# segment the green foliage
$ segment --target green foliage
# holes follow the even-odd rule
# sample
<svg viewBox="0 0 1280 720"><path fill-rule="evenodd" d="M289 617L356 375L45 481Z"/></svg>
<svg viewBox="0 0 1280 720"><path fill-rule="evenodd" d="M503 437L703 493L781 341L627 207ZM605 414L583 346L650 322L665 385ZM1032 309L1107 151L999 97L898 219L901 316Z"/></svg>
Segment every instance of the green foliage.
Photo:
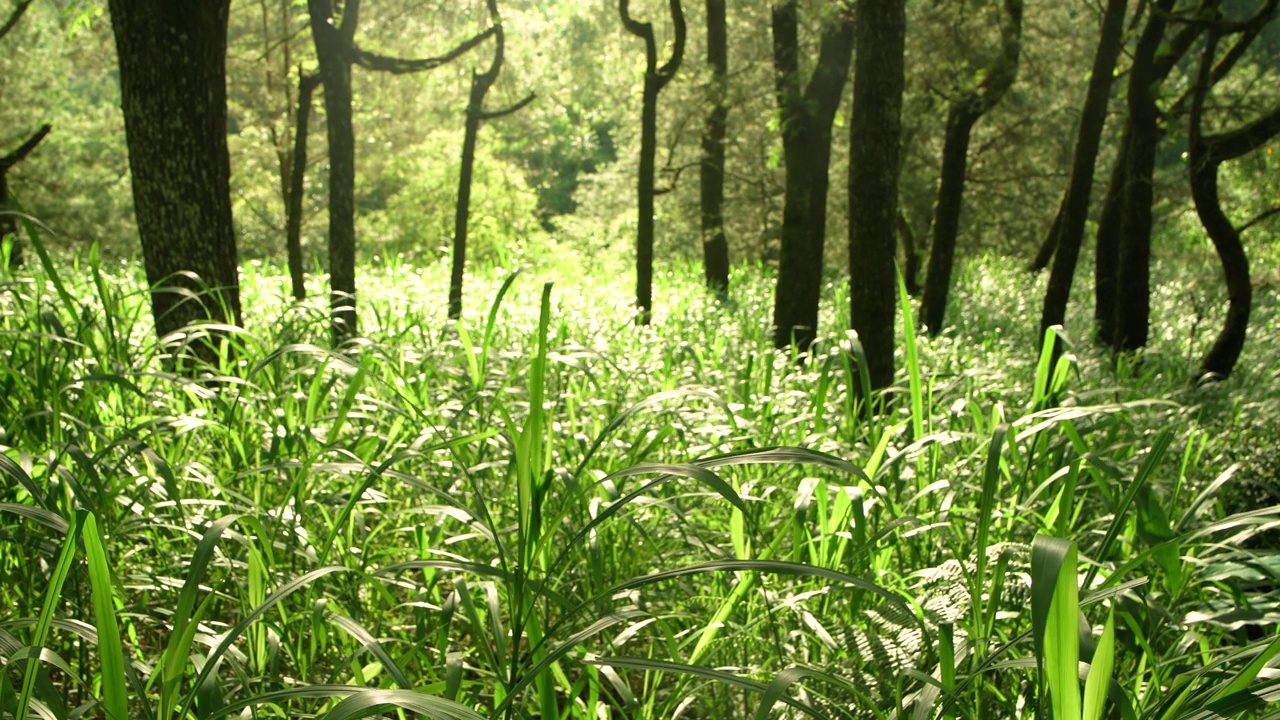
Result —
<svg viewBox="0 0 1280 720"><path fill-rule="evenodd" d="M1174 327L1131 372L1077 347L1054 382L1037 370L1036 331L1018 307L1014 265L990 259L962 274L958 288L972 309L950 336L918 341L904 362L893 410L869 422L856 403L854 353L826 339L805 366L771 349L760 319L771 298L757 274L739 273L727 304L705 296L694 269L675 269L659 288L669 299L646 330L632 327L627 292L615 281L558 282L553 294L526 277L488 276L493 305L450 324L439 304L418 301L443 286L442 269L391 264L367 271L369 334L345 355L322 349L326 317L314 306L284 304L285 279L253 263L245 267L247 330L233 336L237 354L195 381L165 373L135 274L94 257L77 269L56 267L0 283L0 426L0 602L0 701L59 718L100 702L104 715L159 718L313 714L351 718L400 708L434 717L854 717L1032 718L1040 702L1077 701L1053 716L1179 718L1265 705L1277 644L1245 633L1276 623L1275 552L1259 543L1280 509L1254 506L1224 517L1235 437L1268 421L1222 400L1270 372L1254 360L1226 388L1186 389L1185 327ZM1037 560L1038 534L1062 537L1054 564ZM1050 658L1048 694L1037 694L1039 657ZM1167 318L1183 293L1157 296ZM1090 667L1077 674L1070 648ZM1099 624L1081 632L1079 613Z"/></svg>

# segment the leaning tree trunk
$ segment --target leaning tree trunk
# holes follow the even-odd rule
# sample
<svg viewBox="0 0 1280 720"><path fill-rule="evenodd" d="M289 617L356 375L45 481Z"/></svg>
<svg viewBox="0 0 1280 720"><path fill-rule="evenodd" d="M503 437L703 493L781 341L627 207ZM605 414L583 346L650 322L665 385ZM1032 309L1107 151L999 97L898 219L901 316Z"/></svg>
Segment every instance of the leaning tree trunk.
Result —
<svg viewBox="0 0 1280 720"><path fill-rule="evenodd" d="M660 92L674 77L682 61L686 35L686 25L680 0L668 0L674 28L672 55L662 67L657 66L657 50L654 29L651 23L635 21L629 14L629 0L619 0L619 11L626 31L644 40L646 52L646 69L642 96L641 143L638 176L638 214L636 267L638 324L647 325L651 320L654 231L654 211L657 132L657 101Z"/></svg>
<svg viewBox="0 0 1280 720"><path fill-rule="evenodd" d="M857 0L857 54L854 65L853 110L850 126L849 210L850 297L851 326L857 333L867 360L865 371L872 391L887 387L893 382L896 293L894 265L896 224L898 217L898 184L904 68L905 0Z"/></svg>
<svg viewBox="0 0 1280 720"><path fill-rule="evenodd" d="M358 0L350 0L346 3L340 26L334 24L331 3L326 0L308 0L310 23L316 50L320 80L323 85L329 153L329 226L328 245L331 303L331 329L335 345L355 336L358 330L355 291L355 259L356 241L354 215L355 145L352 116L351 63L352 38L358 18Z"/></svg>
<svg viewBox="0 0 1280 720"><path fill-rule="evenodd" d="M1056 248L1042 312L1041 325L1041 340L1051 326L1063 324L1087 220L1096 160L1104 127L1114 68L1122 46L1126 0L1108 0L1082 113L1069 183L1060 209L1045 244ZM1055 343L1055 357L1059 347Z"/></svg>
<svg viewBox="0 0 1280 720"><path fill-rule="evenodd" d="M9 270L23 265L23 256L22 247L17 236L17 217L13 214L7 176L10 170L29 155L51 131L52 125L45 124L16 149L0 158L0 241L6 236L12 236L12 243L8 263Z"/></svg>
<svg viewBox="0 0 1280 720"><path fill-rule="evenodd" d="M230 199L230 166L227 145L225 63L229 0L206 0L197 4L167 0L110 0L109 5L116 43L121 87L121 102L127 137L135 211L157 329L162 338L200 320L241 324L236 247ZM196 343L194 352L207 361L217 358L213 343Z"/></svg>
<svg viewBox="0 0 1280 720"><path fill-rule="evenodd" d="M1217 40L1217 32L1212 30L1203 53L1194 93L1189 128L1189 159L1192 196L1202 223L1218 254L1224 271L1228 294L1228 310L1223 328L1201 363L1197 378L1225 379L1232 371L1244 347L1252 300L1252 290L1248 261L1238 231L1221 208L1218 187L1218 169L1223 162L1240 157L1263 146L1280 132L1280 107L1256 121L1237 130L1206 137L1202 131L1205 100L1213 82L1212 66Z"/></svg>
<svg viewBox="0 0 1280 720"><path fill-rule="evenodd" d="M722 297L727 294L729 279L729 259L723 212L724 198L725 146L728 109L725 103L728 66L726 0L707 0L707 57L713 73L711 82L712 106L706 118L702 138L702 156L700 166L700 189L701 223L705 278L707 287Z"/></svg>
<svg viewBox="0 0 1280 720"><path fill-rule="evenodd" d="M933 225L932 245L924 289L923 322L929 334L937 336L943 329L957 242L967 165L967 153L973 125L996 106L1015 81L1019 64L1023 8L1023 0L1004 0L1004 8L1007 20L1001 29L1002 52L978 87L952 103L948 115L939 186Z"/></svg>
<svg viewBox="0 0 1280 720"><path fill-rule="evenodd" d="M307 150L308 126L314 88L319 84L319 76L303 74L300 70L294 147L290 168L287 198L286 237L287 258L293 297L298 301L306 300L305 271L301 245L301 231L304 185L307 160Z"/></svg>
<svg viewBox="0 0 1280 720"><path fill-rule="evenodd" d="M822 280L832 128L847 78L852 52L854 33L851 16L836 15L824 24L817 63L807 85L802 88L799 75L798 12L795 0L773 8L772 19L775 70L777 74L777 100L782 116L785 175L784 206L774 312L774 345L779 349L794 346L801 352L805 352L816 337Z"/></svg>

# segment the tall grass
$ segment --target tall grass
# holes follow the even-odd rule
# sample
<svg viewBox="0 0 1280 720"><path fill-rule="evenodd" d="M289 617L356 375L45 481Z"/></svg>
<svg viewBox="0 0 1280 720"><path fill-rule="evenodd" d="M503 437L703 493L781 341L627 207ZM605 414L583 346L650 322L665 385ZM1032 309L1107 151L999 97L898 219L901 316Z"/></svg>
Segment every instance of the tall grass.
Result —
<svg viewBox="0 0 1280 720"><path fill-rule="evenodd" d="M416 715L443 718L850 718L1193 717L1264 711L1274 694L1275 555L1265 544L1278 512L1268 504L1230 511L1237 438L1266 425L1234 399L1247 386L1258 403L1273 331L1256 332L1238 384L1190 391L1182 326L1174 325L1139 363L1116 363L1077 344L1056 369L1043 360L1010 264L988 258L961 279L962 324L937 340L914 339L906 297L901 381L888 413L868 418L858 406L856 340L834 330L805 361L769 348L767 283L758 270L741 269L726 303L703 296L693 270L662 278L654 326L634 328L625 289L603 279L546 285L501 273L488 278L491 305L452 324L438 310L439 272L392 265L361 277L368 335L341 353L323 347L328 324L320 307L287 303L285 278L260 265L245 268L246 323L221 361L196 377L168 373L135 272L92 255L81 265L4 277L0 289L0 660L0 716L182 718ZM836 299L825 327L844 315Z"/></svg>

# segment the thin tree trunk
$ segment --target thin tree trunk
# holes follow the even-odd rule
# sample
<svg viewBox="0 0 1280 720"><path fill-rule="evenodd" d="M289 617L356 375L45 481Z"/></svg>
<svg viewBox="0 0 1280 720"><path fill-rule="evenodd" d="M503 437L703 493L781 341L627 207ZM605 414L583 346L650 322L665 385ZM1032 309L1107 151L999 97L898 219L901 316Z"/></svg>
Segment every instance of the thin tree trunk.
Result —
<svg viewBox="0 0 1280 720"><path fill-rule="evenodd" d="M358 18L359 0L347 0L339 27L334 23L331 4L326 0L308 0L311 28L315 44L320 77L323 87L329 154L329 223L328 246L330 282L331 328L334 343L338 344L355 336L358 332L355 290L355 257L356 241L354 217L355 143L352 118L351 62L352 38Z"/></svg>
<svg viewBox="0 0 1280 720"><path fill-rule="evenodd" d="M962 205L967 162L967 154L972 128L980 116L968 103L953 103L948 113L938 193L932 230L933 234L924 290L922 313L923 324L931 336L937 336L943 329L953 267Z"/></svg>
<svg viewBox="0 0 1280 720"><path fill-rule="evenodd" d="M192 4L152 0L110 0L109 4L119 63L121 102L127 135L134 204L157 330L162 338L201 321L241 324L236 246L230 200L230 167L227 143L225 64L229 0L213 0ZM203 360L214 361L218 356L213 342L196 342L192 348Z"/></svg>
<svg viewBox="0 0 1280 720"><path fill-rule="evenodd" d="M891 386L894 376L894 346L896 309L895 224L898 219L898 177L900 166L901 112L904 81L905 0L857 0L857 54L854 66L853 112L850 124L849 216L850 297L851 326L857 333L867 360L865 371L872 391Z"/></svg>
<svg viewBox="0 0 1280 720"><path fill-rule="evenodd" d="M723 217L724 195L725 145L728 110L725 101L728 66L726 0L707 0L707 57L714 76L711 81L712 107L706 118L702 141L703 154L700 169L701 224L705 275L707 287L722 297L727 294L729 279L729 257Z"/></svg>
<svg viewBox="0 0 1280 720"><path fill-rule="evenodd" d="M784 206L774 312L774 343L777 348L795 347L804 353L816 337L823 265L832 127L850 69L854 32L851 16L839 15L824 23L817 64L807 85L802 88L799 75L797 3L793 0L773 8L772 21L778 104L782 112L785 177Z"/></svg>
<svg viewBox="0 0 1280 720"><path fill-rule="evenodd" d="M1104 127L1113 73L1122 45L1126 0L1108 0L1082 114L1069 183L1058 215L1050 234L1057 248L1046 292L1041 321L1041 339L1050 327L1063 324L1087 220L1096 160Z"/></svg>
<svg viewBox="0 0 1280 720"><path fill-rule="evenodd" d="M1028 273L1037 273L1047 268L1052 260L1057 247L1058 237L1062 226L1064 209L1064 205L1061 201L1051 225L1050 229L1039 247L1035 256L1028 267Z"/></svg>
<svg viewBox="0 0 1280 720"><path fill-rule="evenodd" d="M455 209L455 226L448 305L448 317L455 320L461 317L470 202L476 144L480 125L480 114L484 97L491 83L485 81L485 75L473 72L468 106L466 116L457 201Z"/></svg>
<svg viewBox="0 0 1280 720"><path fill-rule="evenodd" d="M286 239L287 257L293 297L299 302L306 299L305 270L301 245L301 231L304 184L307 161L307 150L308 126L314 88L319 84L319 76L303 74L300 69L293 154L290 166L287 200Z"/></svg>
<svg viewBox="0 0 1280 720"><path fill-rule="evenodd" d="M1154 170L1159 134L1158 123L1159 115L1152 86L1163 79L1156 74L1156 55L1161 45L1168 14L1176 0L1156 0L1135 51L1128 87L1128 144L1124 162L1125 181L1122 187L1120 229L1112 347L1116 350L1134 350L1145 346L1148 338L1150 309L1149 278Z"/></svg>
<svg viewBox="0 0 1280 720"><path fill-rule="evenodd" d="M636 292L638 313L637 324L648 325L651 320L654 231L654 209L657 132L657 101L660 92L674 77L682 61L686 35L686 26L680 0L669 0L669 8L674 28L674 34L672 54L664 66L658 67L656 41L652 24L633 20L629 13L629 0L619 0L620 15L627 31L645 41L646 57L646 69L642 96L641 143L638 176L638 206Z"/></svg>
<svg viewBox="0 0 1280 720"><path fill-rule="evenodd" d="M1233 370L1245 345L1252 300L1252 288L1247 257L1240 239L1240 234L1222 209L1218 190L1218 169L1222 163L1257 150L1280 132L1280 107L1256 121L1237 130L1212 136L1205 136L1202 131L1205 100L1214 81L1211 69L1218 37L1212 30L1203 53L1192 102L1189 135L1189 159L1192 196L1202 223L1220 258L1228 291L1228 309L1224 325L1210 350L1201 361L1196 379L1225 379Z"/></svg>
<svg viewBox="0 0 1280 720"><path fill-rule="evenodd" d="M1123 210L1123 193L1127 180L1128 157L1131 143L1130 130L1126 122L1103 202L1096 237L1095 278L1095 332L1097 341L1109 346L1114 344L1116 335L1115 323L1121 225Z"/></svg>
<svg viewBox="0 0 1280 720"><path fill-rule="evenodd" d="M902 243L905 260L904 280L908 294L912 297L918 297L924 292L919 280L920 264L920 256L917 246L916 235L900 205L897 211L897 233ZM900 157L903 152L900 147Z"/></svg>
<svg viewBox="0 0 1280 720"><path fill-rule="evenodd" d="M930 335L938 335L943 329L957 242L967 164L967 153L973 125L996 105L1015 81L1019 64L1023 8L1023 0L1005 0L1004 8L1007 19L1001 29L1002 52L978 87L952 103L948 115L938 194L934 215L932 245L924 289L923 322Z"/></svg>

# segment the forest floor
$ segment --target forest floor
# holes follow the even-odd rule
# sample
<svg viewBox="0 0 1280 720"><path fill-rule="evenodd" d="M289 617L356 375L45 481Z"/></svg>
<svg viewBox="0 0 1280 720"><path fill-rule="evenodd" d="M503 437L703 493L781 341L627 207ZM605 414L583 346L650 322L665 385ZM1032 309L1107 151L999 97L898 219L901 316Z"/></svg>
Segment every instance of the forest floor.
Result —
<svg viewBox="0 0 1280 720"><path fill-rule="evenodd" d="M1121 717L1179 718L1270 703L1280 684L1263 666L1278 654L1275 525L1280 517L1279 303L1274 285L1259 283L1246 353L1228 381L1194 388L1191 375L1221 324L1224 300L1216 267L1170 260L1154 264L1152 345L1139 357L1113 358L1091 345L1089 285L1079 282L1067 331L1071 363L1049 378L1035 342L1043 282L1007 259L973 260L957 277L949 329L939 339L903 336L892 410L867 418L855 397L843 282L827 286L819 345L806 363L769 347L772 285L760 268L737 270L728 302L709 298L694 267L659 276L652 327L635 328L629 279L582 279L553 285L489 270L469 277L464 321L446 322L441 268L371 267L360 278L361 341L341 353L329 350L323 305L287 301L287 279L260 264L244 268L245 330L234 335L235 353L201 380L170 374L159 359L144 294L132 273L87 262L61 273L0 279L0 713L30 702L43 717L112 714L122 717L361 717L393 707L437 718L1032 717L1045 704L1060 718L1099 717L1102 686ZM47 648L39 663L27 663L28 646Z"/></svg>

